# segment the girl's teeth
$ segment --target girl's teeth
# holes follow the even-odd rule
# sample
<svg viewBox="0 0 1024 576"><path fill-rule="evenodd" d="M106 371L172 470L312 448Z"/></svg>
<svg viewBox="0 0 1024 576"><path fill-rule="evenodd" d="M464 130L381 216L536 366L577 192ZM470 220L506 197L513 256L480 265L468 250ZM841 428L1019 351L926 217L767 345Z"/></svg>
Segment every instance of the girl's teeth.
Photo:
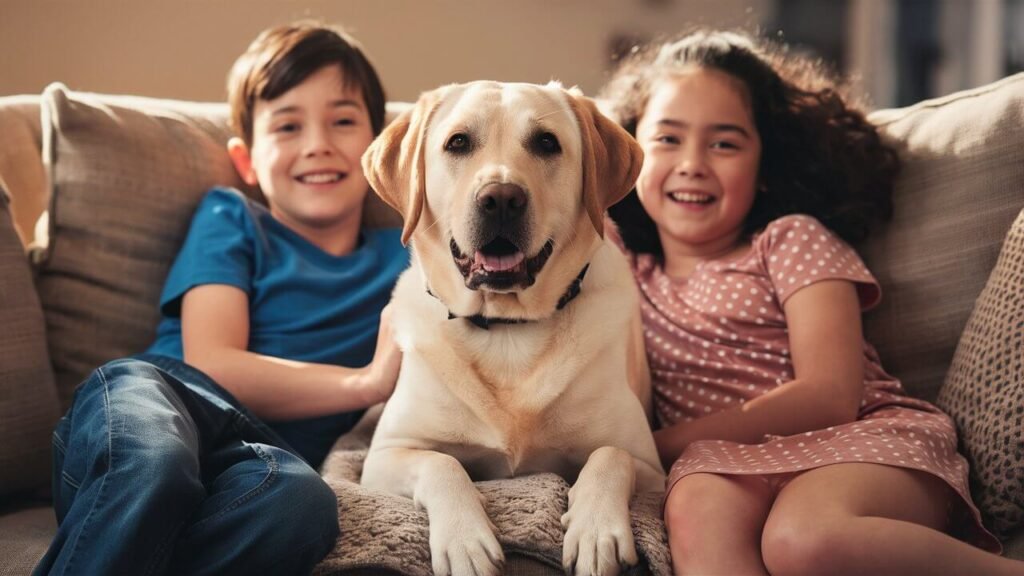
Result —
<svg viewBox="0 0 1024 576"><path fill-rule="evenodd" d="M301 176L300 179L303 183L318 184L333 182L340 180L340 174L336 173L323 173L319 174L312 174Z"/></svg>
<svg viewBox="0 0 1024 576"><path fill-rule="evenodd" d="M714 199L709 195L673 192L668 195L677 202L700 203L708 203Z"/></svg>

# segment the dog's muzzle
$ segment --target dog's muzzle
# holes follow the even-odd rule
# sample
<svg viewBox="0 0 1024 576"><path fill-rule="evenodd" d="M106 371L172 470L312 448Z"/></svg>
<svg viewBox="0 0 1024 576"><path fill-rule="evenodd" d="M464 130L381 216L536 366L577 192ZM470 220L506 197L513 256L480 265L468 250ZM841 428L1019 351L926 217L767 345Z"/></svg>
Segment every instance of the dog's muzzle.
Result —
<svg viewBox="0 0 1024 576"><path fill-rule="evenodd" d="M454 261L464 278L467 287L473 290L484 288L501 292L513 291L531 286L554 249L550 240L535 255L527 256L523 248L529 244L529 196L520 185L509 183L489 183L479 190L474 199L472 248L467 255L453 239L450 246Z"/></svg>

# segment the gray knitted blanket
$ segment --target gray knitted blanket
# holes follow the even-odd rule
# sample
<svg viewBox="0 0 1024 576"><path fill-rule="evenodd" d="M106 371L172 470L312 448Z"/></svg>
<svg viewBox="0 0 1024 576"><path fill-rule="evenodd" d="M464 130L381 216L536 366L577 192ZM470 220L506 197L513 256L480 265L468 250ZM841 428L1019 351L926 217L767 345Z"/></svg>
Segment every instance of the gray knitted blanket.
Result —
<svg viewBox="0 0 1024 576"><path fill-rule="evenodd" d="M374 410L354 430L340 438L323 464L322 476L337 494L341 536L335 548L316 569L317 574L334 574L351 570L377 571L388 570L412 576L432 576L426 512L416 509L410 499L360 486L359 479L378 411ZM529 557L560 571L563 531L559 519L566 509L569 485L555 474L536 474L512 479L478 482L477 487L485 497L487 513L497 528L497 536L506 554L518 554ZM668 576L672 573L666 535L660 514L661 493L643 493L635 496L632 503L632 526L638 551L647 568L634 572Z"/></svg>

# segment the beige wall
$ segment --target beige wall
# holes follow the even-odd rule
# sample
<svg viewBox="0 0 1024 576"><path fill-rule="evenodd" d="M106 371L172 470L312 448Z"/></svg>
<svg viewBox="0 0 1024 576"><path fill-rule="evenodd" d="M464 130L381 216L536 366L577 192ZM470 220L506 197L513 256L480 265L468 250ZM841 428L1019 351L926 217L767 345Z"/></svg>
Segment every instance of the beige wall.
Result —
<svg viewBox="0 0 1024 576"><path fill-rule="evenodd" d="M308 16L345 25L366 47L377 66L392 99L413 100L420 91L445 83L481 79L542 82L554 78L592 93L604 82L611 37L670 33L690 24L753 28L770 18L772 0L307 0L0 0L0 94L37 93L51 81L61 81L73 89L201 100L224 99L224 77L231 63L258 31L270 25Z"/></svg>

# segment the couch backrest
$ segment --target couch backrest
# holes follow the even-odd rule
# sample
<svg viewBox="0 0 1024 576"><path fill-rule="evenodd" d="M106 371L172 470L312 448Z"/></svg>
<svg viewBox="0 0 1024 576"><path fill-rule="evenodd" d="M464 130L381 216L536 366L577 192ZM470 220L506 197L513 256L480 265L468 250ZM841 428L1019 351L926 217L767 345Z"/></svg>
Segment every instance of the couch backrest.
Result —
<svg viewBox="0 0 1024 576"><path fill-rule="evenodd" d="M37 271L39 293L46 316L47 337L57 374L62 407L67 407L73 387L97 364L144 348L153 336L159 287L188 225L190 214L202 193L213 184L240 185L225 155L227 110L224 105L75 93L57 84L47 89L38 104L26 97L0 99L0 123L8 109L17 106L16 124L28 125L17 145L6 139L0 153L0 179L23 182L22 190L41 180L39 164L10 159L33 156L38 141L42 139L50 187L42 196L49 198L51 244ZM933 398L942 380L969 312L995 260L1002 237L1024 200L1024 74L991 85L906 108L876 112L870 117L900 150L905 166L897 186L895 219L859 248L883 285L883 304L866 316L866 331L888 367L916 395ZM367 220L398 224L397 215L371 195L367 207ZM38 134L31 130L32 107L41 105L43 119ZM37 173L26 178L17 173L19 164ZM14 207L28 195L14 188Z"/></svg>

